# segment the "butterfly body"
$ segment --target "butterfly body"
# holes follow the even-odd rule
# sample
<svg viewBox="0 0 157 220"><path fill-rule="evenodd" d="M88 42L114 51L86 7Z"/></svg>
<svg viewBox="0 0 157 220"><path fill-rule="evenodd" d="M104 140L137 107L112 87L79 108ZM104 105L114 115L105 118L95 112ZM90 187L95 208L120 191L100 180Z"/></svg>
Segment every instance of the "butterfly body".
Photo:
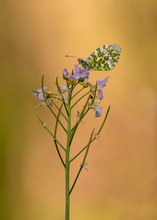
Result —
<svg viewBox="0 0 157 220"><path fill-rule="evenodd" d="M78 63L82 66L82 68L88 71L90 70L107 71L113 69L118 62L120 56L121 50L120 46L116 44L111 44L113 45L104 45L99 47L86 59L78 59Z"/></svg>

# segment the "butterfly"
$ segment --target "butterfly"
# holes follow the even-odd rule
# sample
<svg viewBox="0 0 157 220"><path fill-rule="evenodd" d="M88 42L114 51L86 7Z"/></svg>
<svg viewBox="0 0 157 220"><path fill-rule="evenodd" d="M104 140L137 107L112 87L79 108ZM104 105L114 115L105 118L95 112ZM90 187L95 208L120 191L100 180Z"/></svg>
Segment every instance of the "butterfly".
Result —
<svg viewBox="0 0 157 220"><path fill-rule="evenodd" d="M113 69L118 62L121 53L121 49L120 46L116 44L111 44L113 45L104 45L99 47L86 59L78 59L78 63L82 66L83 69L88 70L94 70L107 71Z"/></svg>
<svg viewBox="0 0 157 220"><path fill-rule="evenodd" d="M78 58L78 62L82 68L88 71L92 70L101 71L107 71L113 69L118 62L121 53L121 49L120 46L116 44L111 44L113 45L104 45L99 47L86 59L82 59Z"/></svg>

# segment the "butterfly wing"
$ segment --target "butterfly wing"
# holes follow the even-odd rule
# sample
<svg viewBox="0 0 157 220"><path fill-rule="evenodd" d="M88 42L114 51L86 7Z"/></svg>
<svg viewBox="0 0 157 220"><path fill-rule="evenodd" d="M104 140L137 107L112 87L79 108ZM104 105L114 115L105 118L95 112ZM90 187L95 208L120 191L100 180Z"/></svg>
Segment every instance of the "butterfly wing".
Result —
<svg viewBox="0 0 157 220"><path fill-rule="evenodd" d="M94 70L107 71L113 69L118 62L120 56L121 50L120 46L116 44L111 44L113 45L104 45L97 48L86 60L78 59L79 64L81 64L84 69L89 70Z"/></svg>

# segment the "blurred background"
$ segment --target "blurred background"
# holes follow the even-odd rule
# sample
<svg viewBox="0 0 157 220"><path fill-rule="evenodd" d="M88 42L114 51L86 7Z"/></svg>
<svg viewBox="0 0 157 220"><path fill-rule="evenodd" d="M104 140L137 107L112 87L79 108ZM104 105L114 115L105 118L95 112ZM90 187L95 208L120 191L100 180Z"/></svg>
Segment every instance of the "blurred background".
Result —
<svg viewBox="0 0 157 220"><path fill-rule="evenodd" d="M156 66L157 58L157 4L155 0L90 0L42 1L2 0L0 10L0 61L1 65L0 94L1 99L0 130L0 219L13 220L64 220L64 173L50 136L46 133L37 120L36 112L45 120L51 121L51 127L54 121L44 109L35 107L38 102L32 95L32 90L40 87L41 73L45 73L45 82L51 90L55 89L54 81L56 76L61 74L64 67L71 70L76 62L76 59L65 58L65 54L74 55L86 59L99 45L118 43L123 50L118 64L114 70L107 72L92 72L90 78L92 82L109 75L110 79L104 91L104 111L110 103L111 109L107 123L99 139L92 145L87 162L87 170L83 170L82 174L72 194L71 203L71 219L76 220L84 219L115 220L157 220L157 214L157 92L157 70ZM94 117L83 124L88 133L93 126L99 124L101 119L95 121ZM86 132L80 132L78 134L79 144L76 140L76 148L87 139ZM79 161L72 171L74 176L75 169L79 167Z"/></svg>

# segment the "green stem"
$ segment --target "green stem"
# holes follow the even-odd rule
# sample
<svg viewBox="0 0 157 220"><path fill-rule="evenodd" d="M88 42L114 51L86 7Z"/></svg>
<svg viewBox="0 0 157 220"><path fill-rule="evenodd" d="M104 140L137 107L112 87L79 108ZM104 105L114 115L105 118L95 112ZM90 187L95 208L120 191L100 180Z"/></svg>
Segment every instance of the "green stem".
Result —
<svg viewBox="0 0 157 220"><path fill-rule="evenodd" d="M69 183L70 185L70 169L69 154L69 150L67 150L66 155L66 160L65 175L65 220L69 220L70 218L70 196L69 192L70 188Z"/></svg>
<svg viewBox="0 0 157 220"><path fill-rule="evenodd" d="M57 104L52 100L53 105L59 110L59 108ZM66 121L67 121L67 119L63 112L62 111L60 112L62 116L63 116Z"/></svg>
<svg viewBox="0 0 157 220"><path fill-rule="evenodd" d="M69 193L71 194L72 191L75 185L82 170L85 164L86 159L89 151L89 149L91 142L94 132L94 128L92 132L93 133L91 133L87 148L82 162L80 166L80 168L77 174L72 186Z"/></svg>
<svg viewBox="0 0 157 220"><path fill-rule="evenodd" d="M46 125L40 118L37 114L37 117L39 121L47 132L52 136L53 140L55 140L61 148L65 151L66 151L66 150L62 144L56 139L55 139L54 135L49 129Z"/></svg>
<svg viewBox="0 0 157 220"><path fill-rule="evenodd" d="M58 145L57 140L56 142L57 137L57 133L58 123L62 108L63 104L64 103L62 103L59 109L56 122L55 126L54 137L54 142L57 152L62 163L65 168L65 164L61 155Z"/></svg>
<svg viewBox="0 0 157 220"><path fill-rule="evenodd" d="M90 99L90 95L87 99L87 100L80 114L80 116L78 120L74 126L71 130L72 131L71 136L70 145L71 145L73 138L79 125L81 121L84 117L88 111L89 109L88 107L87 111L86 109L87 107ZM86 112L84 111L86 110Z"/></svg>
<svg viewBox="0 0 157 220"><path fill-rule="evenodd" d="M80 103L80 99L81 100L90 93L92 92L90 91L89 91L86 93L77 100L71 107L71 109L74 108L74 107L79 101ZM74 97L74 96L73 95L73 97Z"/></svg>
<svg viewBox="0 0 157 220"><path fill-rule="evenodd" d="M109 106L106 112L105 116L101 125L97 133L98 136L102 130L103 127L105 123L108 116L110 110L110 106ZM70 161L70 163L74 160L87 148L89 143L83 147ZM90 140L90 145L96 138L96 136L95 136L91 139Z"/></svg>
<svg viewBox="0 0 157 220"><path fill-rule="evenodd" d="M99 135L107 119L111 106L109 106L107 110L103 121L100 127L100 128L97 133Z"/></svg>
<svg viewBox="0 0 157 220"><path fill-rule="evenodd" d="M84 88L82 87L79 91L75 93L71 99L72 99L80 93ZM76 86L75 85L75 87L76 87Z"/></svg>
<svg viewBox="0 0 157 220"><path fill-rule="evenodd" d="M70 190L70 148L71 132L71 96L69 93L68 98L68 108L67 106L68 115L67 132L67 139L66 154L65 165L66 163L65 170L65 220L70 220L70 192L69 194Z"/></svg>
<svg viewBox="0 0 157 220"><path fill-rule="evenodd" d="M79 152L79 153L76 154L70 161L70 163L76 159L88 146L88 145L92 143L96 138L95 137L91 139L89 143L82 148Z"/></svg>

